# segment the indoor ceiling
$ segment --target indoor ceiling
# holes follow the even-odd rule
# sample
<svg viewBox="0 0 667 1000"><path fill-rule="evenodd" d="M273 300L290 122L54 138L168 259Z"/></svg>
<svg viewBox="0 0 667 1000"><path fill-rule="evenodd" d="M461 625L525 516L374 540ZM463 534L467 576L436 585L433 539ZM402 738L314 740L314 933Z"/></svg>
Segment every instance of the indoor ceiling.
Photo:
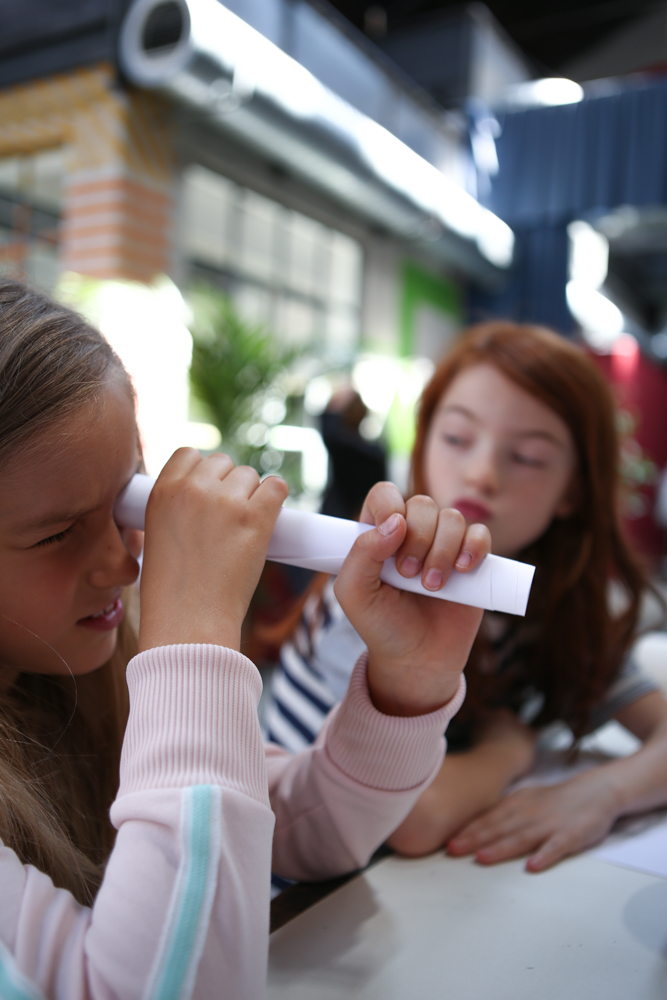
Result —
<svg viewBox="0 0 667 1000"><path fill-rule="evenodd" d="M514 41L533 62L537 73L546 75L557 72L563 64L611 34L628 22L665 4L656 0L543 0L538 5L532 0L486 0L486 5ZM367 12L372 8L370 23L377 23L377 7L385 9L388 31L409 24L434 11L453 11L462 6L459 0L332 0L334 7L362 31L369 22Z"/></svg>

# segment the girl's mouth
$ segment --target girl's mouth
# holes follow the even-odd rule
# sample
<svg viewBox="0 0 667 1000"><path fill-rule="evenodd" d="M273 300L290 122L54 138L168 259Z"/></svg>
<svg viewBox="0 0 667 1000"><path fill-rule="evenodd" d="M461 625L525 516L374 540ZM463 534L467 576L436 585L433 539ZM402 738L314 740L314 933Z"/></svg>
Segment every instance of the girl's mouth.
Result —
<svg viewBox="0 0 667 1000"><path fill-rule="evenodd" d="M99 631L105 632L115 629L121 622L124 616L124 608L120 597L101 611L93 615L80 619L77 624Z"/></svg>
<svg viewBox="0 0 667 1000"><path fill-rule="evenodd" d="M491 511L484 505L475 501L461 498L455 501L452 506L460 512L469 523L484 522L489 520L492 516Z"/></svg>

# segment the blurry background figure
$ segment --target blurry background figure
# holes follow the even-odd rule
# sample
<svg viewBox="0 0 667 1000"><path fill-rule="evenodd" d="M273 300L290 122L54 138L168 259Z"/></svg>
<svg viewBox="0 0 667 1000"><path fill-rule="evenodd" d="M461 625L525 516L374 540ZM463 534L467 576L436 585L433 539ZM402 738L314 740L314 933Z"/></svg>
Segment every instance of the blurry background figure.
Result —
<svg viewBox="0 0 667 1000"><path fill-rule="evenodd" d="M320 430L329 455L329 478L321 507L321 513L342 518L357 519L368 491L376 483L387 479L387 468L385 450L378 442L365 439L359 430L368 411L359 393L350 386L346 386L333 395L326 409L320 416Z"/></svg>

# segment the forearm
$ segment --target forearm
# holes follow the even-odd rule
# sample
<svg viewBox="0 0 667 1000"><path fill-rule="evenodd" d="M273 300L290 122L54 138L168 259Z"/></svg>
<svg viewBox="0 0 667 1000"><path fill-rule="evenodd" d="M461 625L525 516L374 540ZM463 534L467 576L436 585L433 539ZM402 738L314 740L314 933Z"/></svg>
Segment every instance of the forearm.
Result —
<svg viewBox="0 0 667 1000"><path fill-rule="evenodd" d="M667 804L667 721L657 728L646 741L640 750L631 756L605 764L596 771L600 779L606 782L613 800L616 816L631 814L658 807Z"/></svg>
<svg viewBox="0 0 667 1000"><path fill-rule="evenodd" d="M362 867L408 813L440 767L444 750L443 731L463 700L465 688L462 682L455 698L437 712L417 718L403 718L383 715L374 708L368 693L364 655L357 664L344 700L330 715L315 745L292 758L271 746L268 759L270 798L277 819L274 840L274 872L291 878L312 879L328 877Z"/></svg>
<svg viewBox="0 0 667 1000"><path fill-rule="evenodd" d="M264 991L273 817L269 807L264 751L256 713L261 686L255 667L240 654L217 646L168 646L141 654L128 665L131 710L123 750L120 791L110 815L119 832L92 910L81 906L32 867L24 868L13 853L0 850L0 880L4 888L0 940L12 953L16 967L49 997L85 1000L113 997L127 999L163 993L165 984L194 998L228 996L238 1000L259 1000Z"/></svg>
<svg viewBox="0 0 667 1000"><path fill-rule="evenodd" d="M389 839L388 843L401 854L419 856L430 853L442 846L462 827L478 815L498 802L506 788L527 769L527 753L518 754L515 747L489 741L481 743L469 751L446 757L434 782L422 795L409 815Z"/></svg>

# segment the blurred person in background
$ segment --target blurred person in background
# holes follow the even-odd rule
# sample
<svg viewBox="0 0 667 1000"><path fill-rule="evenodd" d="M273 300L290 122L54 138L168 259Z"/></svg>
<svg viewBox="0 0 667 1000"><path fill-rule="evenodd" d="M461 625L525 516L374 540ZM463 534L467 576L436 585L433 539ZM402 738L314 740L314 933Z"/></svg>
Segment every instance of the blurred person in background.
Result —
<svg viewBox="0 0 667 1000"><path fill-rule="evenodd" d="M368 415L368 410L359 394L350 385L338 390L332 397L326 409L320 416L320 430L329 455L329 480L320 509L322 514L357 520L366 496L374 484L387 479L386 457L383 447L378 442L367 440L360 432L361 424Z"/></svg>

